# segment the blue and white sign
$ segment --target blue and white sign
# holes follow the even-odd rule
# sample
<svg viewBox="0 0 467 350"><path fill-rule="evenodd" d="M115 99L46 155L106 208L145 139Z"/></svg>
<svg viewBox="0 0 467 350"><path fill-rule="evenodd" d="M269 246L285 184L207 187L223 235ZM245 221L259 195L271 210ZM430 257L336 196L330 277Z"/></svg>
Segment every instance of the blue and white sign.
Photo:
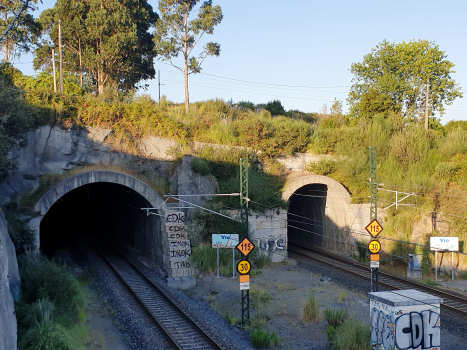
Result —
<svg viewBox="0 0 467 350"><path fill-rule="evenodd" d="M212 234L212 247L215 248L234 248L238 245L239 241L239 235L237 234Z"/></svg>
<svg viewBox="0 0 467 350"><path fill-rule="evenodd" d="M441 251L458 251L459 249L459 244L458 237L430 237L430 250Z"/></svg>

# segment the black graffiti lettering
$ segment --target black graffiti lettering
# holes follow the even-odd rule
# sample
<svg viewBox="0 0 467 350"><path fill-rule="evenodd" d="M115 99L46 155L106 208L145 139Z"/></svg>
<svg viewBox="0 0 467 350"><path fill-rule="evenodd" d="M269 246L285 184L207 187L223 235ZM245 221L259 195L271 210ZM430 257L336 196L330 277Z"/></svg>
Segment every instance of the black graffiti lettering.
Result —
<svg viewBox="0 0 467 350"><path fill-rule="evenodd" d="M178 213L175 213L167 215L166 218L165 223L180 224L185 224L185 220L184 213L182 212Z"/></svg>
<svg viewBox="0 0 467 350"><path fill-rule="evenodd" d="M184 231L186 227L185 225L178 225L180 226L175 225L172 225L168 226L169 233L170 232L177 232Z"/></svg>
<svg viewBox="0 0 467 350"><path fill-rule="evenodd" d="M190 242L188 241L178 241L174 240L176 241L169 241L170 247L188 247L190 246Z"/></svg>
<svg viewBox="0 0 467 350"><path fill-rule="evenodd" d="M175 239L173 240L180 239L185 239L186 241L187 237L186 233L169 233L168 236L169 239Z"/></svg>
<svg viewBox="0 0 467 350"><path fill-rule="evenodd" d="M186 261L174 262L172 263L172 267L173 269L186 268L191 267L191 265L189 261L187 259Z"/></svg>
<svg viewBox="0 0 467 350"><path fill-rule="evenodd" d="M177 249L172 249L174 250L170 250L170 257L173 258L185 258L191 256L191 249L181 249L175 250Z"/></svg>

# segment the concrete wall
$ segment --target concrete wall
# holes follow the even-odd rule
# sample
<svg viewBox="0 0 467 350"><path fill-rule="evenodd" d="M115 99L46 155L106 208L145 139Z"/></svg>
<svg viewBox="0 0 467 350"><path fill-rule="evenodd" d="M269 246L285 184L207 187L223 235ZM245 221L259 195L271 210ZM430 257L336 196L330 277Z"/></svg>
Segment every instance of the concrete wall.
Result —
<svg viewBox="0 0 467 350"><path fill-rule="evenodd" d="M14 307L14 299L19 301L19 273L16 258L15 249L7 231L7 223L3 213L0 209L0 350L7 350L16 349L17 339L17 324Z"/></svg>

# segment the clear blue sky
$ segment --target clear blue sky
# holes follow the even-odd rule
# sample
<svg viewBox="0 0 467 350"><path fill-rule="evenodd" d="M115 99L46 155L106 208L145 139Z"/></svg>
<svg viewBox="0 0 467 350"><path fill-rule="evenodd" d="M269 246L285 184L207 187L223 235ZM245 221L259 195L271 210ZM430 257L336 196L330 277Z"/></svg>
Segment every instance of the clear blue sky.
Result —
<svg viewBox="0 0 467 350"><path fill-rule="evenodd" d="M435 42L448 55L447 59L455 64L453 78L461 85L465 97L446 107L446 114L441 120L443 124L451 120L467 120L467 27L465 23L467 1L399 0L338 0L319 1L301 0L282 1L274 0L212 0L223 8L224 19L211 36L206 36L206 41L214 41L222 44L220 57L208 58L203 65L202 74L190 76L190 102L219 98L227 100L263 103L279 98L286 109L297 109L307 112L318 112L325 103L330 106L334 98L344 101L345 106L352 76L349 70L352 63L362 61L363 56L383 40L400 42L415 39L426 39ZM183 76L173 66L156 61L155 67L161 71L161 93L174 102L184 102ZM33 74L31 55L23 55L16 66L26 74ZM157 79L147 82L151 85L148 91L154 99L158 98ZM40 10L53 6L54 0L43 0L44 4L39 4ZM148 0L157 13L157 0ZM282 87L264 84L287 85Z"/></svg>

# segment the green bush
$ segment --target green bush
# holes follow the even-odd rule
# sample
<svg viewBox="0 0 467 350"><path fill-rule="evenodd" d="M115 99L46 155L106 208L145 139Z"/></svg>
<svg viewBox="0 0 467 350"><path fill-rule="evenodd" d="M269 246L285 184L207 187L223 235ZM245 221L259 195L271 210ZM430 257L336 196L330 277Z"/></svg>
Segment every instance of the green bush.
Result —
<svg viewBox="0 0 467 350"><path fill-rule="evenodd" d="M280 347L281 345L281 339L276 336L275 332L272 332L272 334L269 334L269 330L264 331L260 328L259 328L251 332L250 339L252 344L254 348L271 348Z"/></svg>
<svg viewBox="0 0 467 350"><path fill-rule="evenodd" d="M337 328L344 323L344 321L348 319L349 318L349 314L347 309L335 309L325 308L323 312L325 318L330 326Z"/></svg>
<svg viewBox="0 0 467 350"><path fill-rule="evenodd" d="M81 290L79 282L65 265L59 265L36 253L28 252L18 258L21 280L22 297L21 299L23 303L31 304L40 299L44 299L48 298L55 306L55 317L58 322L66 325L70 325L79 321L79 310L83 308L84 302L84 297Z"/></svg>
<svg viewBox="0 0 467 350"><path fill-rule="evenodd" d="M444 184L450 182L453 177L454 176L457 169L456 166L450 163L442 162L441 162L436 165L435 170L435 175L438 180L439 181Z"/></svg>
<svg viewBox="0 0 467 350"><path fill-rule="evenodd" d="M211 171L209 165L209 164L206 160L198 158L194 158L191 163L191 169L195 172L199 173L200 175L205 176L210 175Z"/></svg>
<svg viewBox="0 0 467 350"><path fill-rule="evenodd" d="M323 158L318 161L318 162L314 163L310 163L306 165L306 170L313 172L316 174L325 176L331 174L335 172L337 167L337 162L331 159L327 158Z"/></svg>
<svg viewBox="0 0 467 350"><path fill-rule="evenodd" d="M454 129L447 134L446 138L440 147L440 153L446 157L449 158L457 154L465 154L467 151L467 130L461 127L457 127L459 128Z"/></svg>
<svg viewBox="0 0 467 350"><path fill-rule="evenodd" d="M370 328L366 326L360 321L351 319L344 322L341 326L336 329L335 336L331 343L334 348L341 350L367 350L371 349L370 344Z"/></svg>
<svg viewBox="0 0 467 350"><path fill-rule="evenodd" d="M83 341L86 334L86 329L80 326L68 327L64 327L59 323L55 322L53 318L54 310L54 303L47 299L40 299L29 308L29 312L21 321L20 333L23 329L27 329L21 336L18 344L20 349L29 350L43 349L72 350L84 349Z"/></svg>
<svg viewBox="0 0 467 350"><path fill-rule="evenodd" d="M217 269L217 249L212 247L211 245L201 245L192 249L192 253L190 257L190 261L201 271L211 271ZM231 274L232 270L232 253L231 249L219 249L219 266L229 266L228 272Z"/></svg>

